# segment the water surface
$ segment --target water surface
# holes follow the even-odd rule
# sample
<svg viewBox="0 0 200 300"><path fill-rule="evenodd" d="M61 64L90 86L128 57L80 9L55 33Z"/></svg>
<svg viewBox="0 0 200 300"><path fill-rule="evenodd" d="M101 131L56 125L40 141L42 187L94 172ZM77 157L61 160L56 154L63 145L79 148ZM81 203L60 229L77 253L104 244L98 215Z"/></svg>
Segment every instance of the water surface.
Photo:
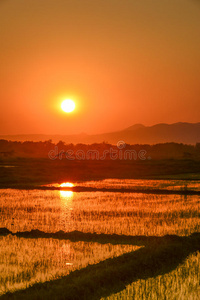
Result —
<svg viewBox="0 0 200 300"><path fill-rule="evenodd" d="M200 191L200 180L153 180L145 179L147 180L141 179L103 179L105 180L94 181L78 182L74 182L73 185L74 186L88 187L102 189L102 188L109 189L125 189L146 190L144 189L157 190L157 189L161 190L165 189L166 190L178 190L189 191L191 190L196 191ZM53 183L46 186L55 187L65 187L63 183L63 185L58 183Z"/></svg>
<svg viewBox="0 0 200 300"><path fill-rule="evenodd" d="M75 230L84 232L135 235L163 235L167 234L188 235L199 230L200 200L200 196L174 195L161 195L136 193L88 192L77 193L72 191L28 190L20 190L6 189L0 191L0 227L7 227L11 232L24 231L28 231L34 229L38 229L47 232L55 232L61 230L67 232Z"/></svg>

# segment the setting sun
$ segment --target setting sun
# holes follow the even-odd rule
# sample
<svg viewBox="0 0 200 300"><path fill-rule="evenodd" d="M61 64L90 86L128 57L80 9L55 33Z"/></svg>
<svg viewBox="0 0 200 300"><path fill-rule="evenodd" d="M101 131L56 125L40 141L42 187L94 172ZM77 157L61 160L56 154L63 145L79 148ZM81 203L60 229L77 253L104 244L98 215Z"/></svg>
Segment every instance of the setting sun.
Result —
<svg viewBox="0 0 200 300"><path fill-rule="evenodd" d="M74 101L70 99L68 99L64 100L61 104L61 107L64 112L68 113L72 112L75 108L75 103Z"/></svg>

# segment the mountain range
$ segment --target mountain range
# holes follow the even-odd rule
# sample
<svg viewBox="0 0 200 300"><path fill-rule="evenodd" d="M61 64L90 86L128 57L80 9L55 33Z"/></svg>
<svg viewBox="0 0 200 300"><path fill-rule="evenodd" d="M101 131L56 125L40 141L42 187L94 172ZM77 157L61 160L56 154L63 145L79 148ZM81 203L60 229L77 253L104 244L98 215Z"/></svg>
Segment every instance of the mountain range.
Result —
<svg viewBox="0 0 200 300"><path fill-rule="evenodd" d="M104 142L112 144L117 144L117 142L122 141L128 144L155 144L160 143L173 142L187 144L193 144L200 143L200 122L194 123L179 122L171 124L162 123L151 126L145 126L141 124L136 124L127 128L123 130L114 132L110 132L102 134L90 135L83 133L75 135L43 135L39 134L21 135L0 135L0 139L4 139L14 141L45 141L50 139L54 142L57 142L61 140L67 143L83 143L87 144Z"/></svg>

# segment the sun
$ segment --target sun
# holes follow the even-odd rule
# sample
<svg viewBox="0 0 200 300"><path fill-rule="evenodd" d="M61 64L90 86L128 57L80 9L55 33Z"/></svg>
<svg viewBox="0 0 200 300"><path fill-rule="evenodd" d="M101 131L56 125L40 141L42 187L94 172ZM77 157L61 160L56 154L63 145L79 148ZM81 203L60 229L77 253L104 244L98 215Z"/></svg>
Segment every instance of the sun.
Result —
<svg viewBox="0 0 200 300"><path fill-rule="evenodd" d="M61 104L61 107L63 111L67 113L72 113L70 112L74 111L75 107L75 103L74 101L70 99L68 99L64 100Z"/></svg>

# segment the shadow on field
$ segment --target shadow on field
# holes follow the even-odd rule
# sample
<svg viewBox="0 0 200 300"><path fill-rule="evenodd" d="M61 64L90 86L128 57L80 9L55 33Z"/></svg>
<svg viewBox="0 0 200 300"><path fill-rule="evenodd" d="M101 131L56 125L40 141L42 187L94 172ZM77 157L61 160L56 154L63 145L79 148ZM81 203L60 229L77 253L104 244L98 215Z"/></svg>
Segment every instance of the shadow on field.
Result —
<svg viewBox="0 0 200 300"><path fill-rule="evenodd" d="M24 290L6 294L0 297L0 299L43 299L96 300L110 295L110 294L119 292L125 288L125 286L139 279L145 279L167 273L175 269L178 265L183 263L186 258L191 254L199 250L200 252L200 233L195 233L188 237L170 236L158 237L114 235L84 233L75 231L70 233L59 232L55 233L45 233L38 230L33 230L30 232L21 232L13 233L3 227L0 231L0 235L5 235L10 234L26 238L46 238L67 239L73 241L83 241L103 243L139 245L145 246L136 251L124 254L121 257L111 258L94 265L90 265L80 270L77 270L62 278L43 283L38 283Z"/></svg>

